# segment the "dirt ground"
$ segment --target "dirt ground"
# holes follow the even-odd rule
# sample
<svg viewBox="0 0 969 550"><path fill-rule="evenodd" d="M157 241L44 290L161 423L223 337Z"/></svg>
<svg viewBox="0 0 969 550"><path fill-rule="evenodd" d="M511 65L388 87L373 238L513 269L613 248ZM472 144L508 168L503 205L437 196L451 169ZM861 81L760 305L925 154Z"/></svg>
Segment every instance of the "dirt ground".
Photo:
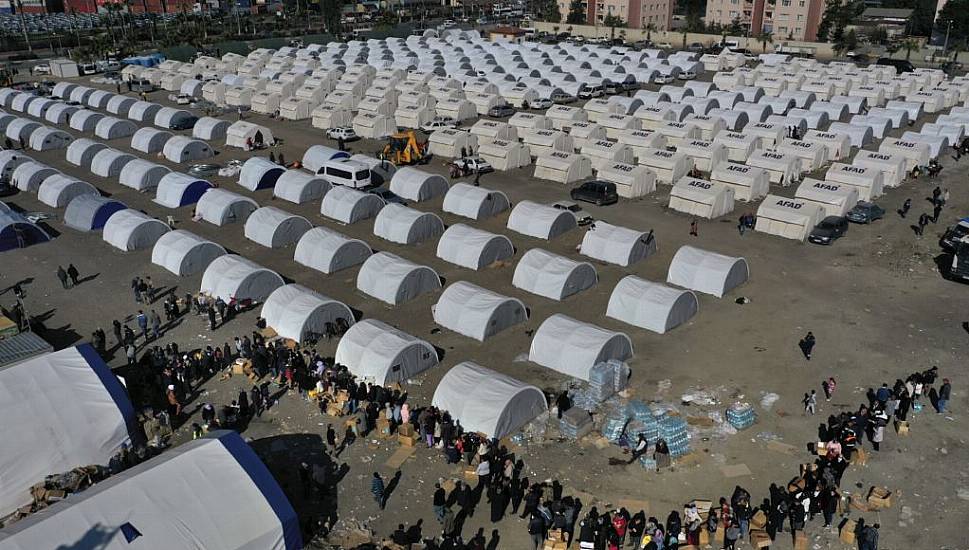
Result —
<svg viewBox="0 0 969 550"><path fill-rule="evenodd" d="M969 548L963 523L969 512L969 474L964 411L967 405L966 380L958 373L967 351L967 286L941 279L936 266L939 234L969 209L965 168L946 155L941 160L946 169L938 179L909 181L877 200L890 214L870 226L852 225L848 235L827 248L756 233L737 234L736 217L758 205L739 203L733 215L720 220L700 221L698 238L689 236L690 218L666 209L669 187L661 186L649 196L607 207L583 206L597 219L632 228L655 231L659 252L628 269L594 262L600 280L595 287L559 302L528 294L510 285L515 261L535 246L575 258L584 228L546 243L505 229L508 213L472 225L511 237L517 256L507 266L474 272L438 260L435 242L403 247L374 237L372 219L345 227L319 216L319 202L299 206L272 199L270 189L251 193L227 178L211 178L215 184L289 211L436 270L448 285L461 279L522 300L530 310L530 320L481 343L436 327L430 314L439 292L391 308L355 290L358 267L327 276L292 262L293 248L270 250L245 239L242 224L219 227L191 220L191 206L172 211L152 202L152 198L66 163L63 151L29 152L30 157L95 184L102 192L161 219L173 213L177 228L189 230L354 308L365 318L381 319L444 350L441 363L405 387L416 405L427 404L445 371L468 359L546 389L563 388L567 378L519 358L528 353L531 333L549 316L558 312L630 335L635 348L631 392L635 398L675 404L683 414L702 415L740 400L755 403L759 418L754 427L732 436L705 431L690 441L694 452L672 470L657 474L635 466L609 466L609 458L622 455L616 446L600 449L587 443L552 440L519 448L530 480L556 478L591 507L593 497L601 509L628 498L648 502L648 512L660 518L694 498L718 499L742 484L760 501L771 482L786 482L797 474L797 465L813 460L807 446L829 414L858 407L867 389L934 365L953 381L952 413L943 417L925 410L913 419L911 437L900 438L891 432L866 467L850 467L842 487L853 494L881 484L899 492L891 509L863 515L882 524L881 548ZM156 287L196 293L202 275L179 278L150 263L150 250L122 253L103 242L99 233L81 234L55 220L48 224L56 236L50 243L4 254L0 261L0 289L26 279L28 313L42 316L59 348L86 340L99 325L109 333L112 319L132 319L137 309L128 286L132 276L151 276ZM663 282L673 253L684 243L748 259L751 281L721 299L701 294L699 313L688 323L662 336L604 317L608 298L618 280L629 274ZM338 489L338 529L369 525L379 536L422 518L425 536L439 533L429 504L435 481L462 477L460 468L446 466L440 452L419 448L400 468L401 476L384 512L377 509L368 490L372 470L389 479L397 470L384 464L399 445L369 440L359 441L338 459L348 465ZM293 393L245 430L303 514L319 513L316 501L304 498L295 475L299 461L319 459L320 438L328 423L339 424ZM532 168L482 176L480 185L505 192L514 203L526 199L548 202L567 198L567 186L531 178ZM166 333L159 343L177 341L183 349L225 342L254 329L255 310L210 333L203 318L189 317ZM246 120L269 125L285 142L274 151L296 161L311 144L334 144L305 122L277 121L249 113ZM502 548L528 548L525 521L510 516L494 527L483 509L464 524L464 536L498 528ZM909 224L932 206L925 199L936 184L949 188L951 195L938 224L928 226L924 239L915 237ZM817 418L804 417L800 398L830 375L838 380L838 391L830 404L821 399ZM246 384L237 376L229 381L209 380L197 402L227 403ZM58 265L75 264L87 281L75 289L63 290L54 275ZM808 526L813 548L843 548L835 532L822 532L817 521ZM51 211L32 196L21 193L4 201L25 211ZM709 390L717 403L703 407L682 405L682 394ZM803 360L796 343L810 329L818 341L811 362ZM442 212L439 199L411 206L438 214L447 225L467 221ZM246 158L252 154L213 143L220 152L215 162ZM893 212L910 196L915 205L906 221ZM355 152L373 153L379 144L365 141L349 144ZM769 411L759 405L768 391L780 397ZM444 160L437 159L426 169L446 175ZM333 356L335 341L317 346L323 356ZM793 197L795 187L773 188L772 193ZM116 149L128 150L129 138L109 142ZM150 99L166 104L168 92L156 92ZM13 304L11 293L0 296L5 307ZM775 547L790 548L790 541L779 539ZM163 159L151 160L185 170ZM110 364L123 365L121 353Z"/></svg>

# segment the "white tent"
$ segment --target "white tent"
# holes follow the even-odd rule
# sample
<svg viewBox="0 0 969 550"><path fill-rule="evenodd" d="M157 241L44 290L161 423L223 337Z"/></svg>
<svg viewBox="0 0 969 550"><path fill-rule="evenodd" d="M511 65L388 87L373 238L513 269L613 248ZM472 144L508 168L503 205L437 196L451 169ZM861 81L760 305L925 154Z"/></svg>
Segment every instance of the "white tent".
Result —
<svg viewBox="0 0 969 550"><path fill-rule="evenodd" d="M220 297L226 302L251 300L256 302L265 300L275 289L285 284L281 276L275 272L263 267L244 257L232 254L226 254L214 259L204 271L201 282L200 291L215 298Z"/></svg>
<svg viewBox="0 0 969 550"><path fill-rule="evenodd" d="M618 134L616 138L618 142L629 146L632 148L634 156L638 159L645 157L653 149L665 149L667 145L665 136L661 135L654 130L643 129L645 130L634 130L624 131Z"/></svg>
<svg viewBox="0 0 969 550"><path fill-rule="evenodd" d="M282 174L285 172L285 168L274 162L264 157L250 157L243 165L239 174L239 185L251 191L267 188L273 188Z"/></svg>
<svg viewBox="0 0 969 550"><path fill-rule="evenodd" d="M95 155L102 150L107 148L107 145L85 138L81 138L72 142L68 147L66 153L66 160L70 163L83 168L90 167Z"/></svg>
<svg viewBox="0 0 969 550"><path fill-rule="evenodd" d="M721 117L694 114L686 116L683 123L692 124L699 130L700 134L699 139L710 141L719 133L727 129L725 121Z"/></svg>
<svg viewBox="0 0 969 550"><path fill-rule="evenodd" d="M699 140L701 137L701 133L698 127L692 123L684 122L668 121L656 126L655 131L666 138L668 145L675 148L682 144L691 140Z"/></svg>
<svg viewBox="0 0 969 550"><path fill-rule="evenodd" d="M681 246L672 259L669 269L667 279L668 283L699 292L715 296L719 298L734 288L745 283L749 277L749 266L744 258L727 256L690 246Z"/></svg>
<svg viewBox="0 0 969 550"><path fill-rule="evenodd" d="M140 431L132 404L119 380L89 343L40 356L0 369L0 409L5 420L0 427L0 434L8 451L0 459L4 482L0 486L0 515L5 516L32 502L30 488L52 474L64 472L81 465L105 463ZM42 538L28 537L21 531L14 533L9 525L0 535L0 548L56 548L57 544L44 543ZM49 538L68 529L68 525L62 523L48 526ZM77 543L85 534L81 532L69 544ZM49 509L33 517L40 518L52 513ZM20 530L30 520L22 520L16 524ZM80 496L72 495L72 501Z"/></svg>
<svg viewBox="0 0 969 550"><path fill-rule="evenodd" d="M45 120L53 124L62 125L68 125L73 114L77 112L80 108L63 103L56 103L49 108L44 116Z"/></svg>
<svg viewBox="0 0 969 550"><path fill-rule="evenodd" d="M477 117L477 110L475 106L472 102L465 99L452 97L439 98L435 108L437 116L444 117L449 117L455 121L459 122Z"/></svg>
<svg viewBox="0 0 969 550"><path fill-rule="evenodd" d="M353 116L349 108L336 106L329 104L322 104L314 109L311 114L312 120L312 125L314 128L325 129L350 126Z"/></svg>
<svg viewBox="0 0 969 550"><path fill-rule="evenodd" d="M721 164L727 162L729 153L725 146L711 141L696 139L682 140L676 149L676 153L684 155L692 159L694 165L698 170L709 173L716 167Z"/></svg>
<svg viewBox="0 0 969 550"><path fill-rule="evenodd" d="M21 151L9 149L0 151L0 175L5 178L10 178L14 170L20 165L33 160L32 158L26 155Z"/></svg>
<svg viewBox="0 0 969 550"><path fill-rule="evenodd" d="M588 157L593 168L597 171L612 164L617 162L630 164L635 161L632 148L627 145L613 141L603 139L587 142L581 149L581 156Z"/></svg>
<svg viewBox="0 0 969 550"><path fill-rule="evenodd" d="M173 133L150 127L144 127L136 131L132 137L131 142L131 148L135 150L150 154L157 153L164 150L166 143L173 138Z"/></svg>
<svg viewBox="0 0 969 550"><path fill-rule="evenodd" d="M571 126L577 122L588 122L588 112L581 108L557 104L551 107L545 112L545 116L551 123L551 127L557 130L568 131Z"/></svg>
<svg viewBox="0 0 969 550"><path fill-rule="evenodd" d="M377 195L342 186L334 186L324 197L321 204L321 215L345 224L352 224L362 220L374 217L385 205L384 201Z"/></svg>
<svg viewBox="0 0 969 550"><path fill-rule="evenodd" d="M514 248L510 240L503 235L495 234L463 224L456 224L449 227L440 238L437 248L437 256L446 261L473 270L477 270L490 265L497 261L507 259L514 255Z"/></svg>
<svg viewBox="0 0 969 550"><path fill-rule="evenodd" d="M577 227L575 216L568 211L526 200L518 203L513 209L509 216L507 227L513 231L525 235L544 240L550 240Z"/></svg>
<svg viewBox="0 0 969 550"><path fill-rule="evenodd" d="M168 172L158 180L154 202L168 208L176 208L197 203L213 187L209 182L182 173Z"/></svg>
<svg viewBox="0 0 969 550"><path fill-rule="evenodd" d="M324 178L299 169L291 169L285 171L277 180L273 190L273 196L296 204L300 204L321 199L331 187L330 183Z"/></svg>
<svg viewBox="0 0 969 550"><path fill-rule="evenodd" d="M767 195L757 210L757 220L755 231L800 241L804 241L815 226L823 219L824 210L816 204L798 199L794 199L773 195Z"/></svg>
<svg viewBox="0 0 969 550"><path fill-rule="evenodd" d="M634 355L631 339L626 334L607 330L592 324L582 322L562 314L556 314L549 317L539 326L531 342L528 359L532 362L569 376L588 382L592 368L601 363L611 360L626 361Z"/></svg>
<svg viewBox="0 0 969 550"><path fill-rule="evenodd" d="M637 198L654 192L656 187L656 175L649 169L645 167L623 162L615 162L600 168L597 173L597 179L615 184L617 193L620 197L629 198Z"/></svg>
<svg viewBox="0 0 969 550"><path fill-rule="evenodd" d="M906 158L900 154L894 153L883 153L871 151L859 150L851 164L877 170L883 172L883 184L887 187L897 187L902 183L906 176Z"/></svg>
<svg viewBox="0 0 969 550"><path fill-rule="evenodd" d="M522 140L522 143L527 146L531 156L536 157L546 156L554 152L566 152L570 153L574 151L574 141L569 135L557 130L521 128L518 132Z"/></svg>
<svg viewBox="0 0 969 550"><path fill-rule="evenodd" d="M572 138L574 148L581 149L590 143L601 140L607 140L607 134L605 128L597 124L589 122L577 122L572 124L569 130L569 137ZM623 131L624 134L632 131ZM619 143L624 143L620 140Z"/></svg>
<svg viewBox="0 0 969 550"><path fill-rule="evenodd" d="M511 127L518 128L520 135L522 130L548 130L552 128L552 124L550 120L542 115L520 111L509 117L508 123Z"/></svg>
<svg viewBox="0 0 969 550"><path fill-rule="evenodd" d="M88 132L93 133L101 120L105 118L105 115L86 109L79 109L71 115L69 124L72 129L82 132Z"/></svg>
<svg viewBox="0 0 969 550"><path fill-rule="evenodd" d="M777 146L776 152L795 157L798 161L797 171L802 172L809 172L817 169L827 162L827 148L823 145L817 142L811 142L786 138Z"/></svg>
<svg viewBox="0 0 969 550"><path fill-rule="evenodd" d="M341 319L351 326L354 322L354 315L348 306L338 301L298 284L288 284L276 288L266 299L260 314L266 321L268 327L272 328L280 337L301 343L306 337L314 335L318 337L327 334L326 325Z"/></svg>
<svg viewBox="0 0 969 550"><path fill-rule="evenodd" d="M946 135L933 135L926 132L926 124L919 133L907 131L902 134L901 139L903 140L926 144L929 146L929 150L930 158L935 159L947 151L950 144Z"/></svg>
<svg viewBox="0 0 969 550"><path fill-rule="evenodd" d="M168 107L164 107L155 114L153 121L155 126L166 129L172 129L178 126L183 125L191 120L194 115L190 112L185 110Z"/></svg>
<svg viewBox="0 0 969 550"><path fill-rule="evenodd" d="M81 541L82 545L107 550L120 550L136 546L182 548L258 548L268 550L290 550L302 547L299 519L283 492L265 465L237 432L219 431L167 451L162 455L117 474L78 494L19 522L1 535L0 548L11 550L30 548L67 548ZM100 455L109 448L118 450L114 442L109 446L101 447L95 459L54 465L36 461L40 479L49 472L62 472L83 463L105 464L107 456ZM64 392L64 401L77 400L76 394ZM88 436L87 430L78 429L78 436ZM61 446L64 441L50 438ZM30 496L25 487L22 494Z"/></svg>
<svg viewBox="0 0 969 550"><path fill-rule="evenodd" d="M750 116L748 112L736 109L723 109L716 108L708 110L707 116L722 118L725 124L724 131L740 132L750 123Z"/></svg>
<svg viewBox="0 0 969 550"><path fill-rule="evenodd" d="M439 275L431 268L416 264L398 256L387 252L378 252L365 260L359 271L356 284L359 291L386 303L395 306L414 299L425 293L432 292L442 287Z"/></svg>
<svg viewBox="0 0 969 550"><path fill-rule="evenodd" d="M830 122L830 118L827 112L822 110L792 109L788 112L788 117L798 120L804 120L807 129L816 129L827 126ZM805 127L799 124L798 127L802 128Z"/></svg>
<svg viewBox="0 0 969 550"><path fill-rule="evenodd" d="M114 178L118 176L125 165L137 158L133 155L129 154L110 148L106 148L97 152L92 161L90 170L94 174L103 177L110 178Z"/></svg>
<svg viewBox="0 0 969 550"><path fill-rule="evenodd" d="M171 138L164 144L163 151L164 156L170 161L174 163L179 163L200 160L213 157L215 154L214 150L205 141L179 135Z"/></svg>
<svg viewBox="0 0 969 550"><path fill-rule="evenodd" d="M303 120L310 119L314 110L319 106L320 101L311 98L291 97L282 100L279 107L279 117L284 120L298 121Z"/></svg>
<svg viewBox="0 0 969 550"><path fill-rule="evenodd" d="M125 209L112 214L104 226L102 237L104 241L124 252L152 247L160 237L170 230L168 225L148 215L133 209Z"/></svg>
<svg viewBox="0 0 969 550"><path fill-rule="evenodd" d="M196 123L192 130L192 137L197 139L208 140L216 140L220 141L226 138L227 129L231 125L228 121L210 117L201 117Z"/></svg>
<svg viewBox="0 0 969 550"><path fill-rule="evenodd" d="M66 226L84 232L101 230L109 219L117 212L126 208L124 204L116 200L96 194L81 194L73 199L68 203L63 216L63 221Z"/></svg>
<svg viewBox="0 0 969 550"><path fill-rule="evenodd" d="M313 226L307 219L272 206L260 207L250 214L245 223L244 234L250 240L269 248L281 248L295 243Z"/></svg>
<svg viewBox="0 0 969 550"><path fill-rule="evenodd" d="M569 184L592 177L592 160L585 155L560 151L552 151L546 154L537 156L534 175L535 178L549 180L565 184ZM631 149L627 149L630 157Z"/></svg>
<svg viewBox="0 0 969 550"><path fill-rule="evenodd" d="M787 134L786 128L781 124L774 124L765 122L748 124L744 129L744 133L756 137L760 140L758 148L765 149L771 149L784 138Z"/></svg>
<svg viewBox="0 0 969 550"><path fill-rule="evenodd" d="M405 381L437 365L439 361L438 354L432 345L385 323L374 319L366 319L353 325L339 340L334 358L336 363L347 367L350 372L359 379L371 381L377 384L386 385Z"/></svg>
<svg viewBox="0 0 969 550"><path fill-rule="evenodd" d="M851 146L861 148L873 142L874 136L871 126L861 126L838 122L830 123L827 133L839 135L846 135L849 139ZM805 139L808 139L806 134Z"/></svg>
<svg viewBox="0 0 969 550"><path fill-rule="evenodd" d="M30 105L35 102L44 101L41 97L32 93L23 92L16 95L9 106L12 109L26 114ZM96 89L94 93L105 94L106 92Z"/></svg>
<svg viewBox="0 0 969 550"><path fill-rule="evenodd" d="M799 186L795 194L795 199L814 204L821 208L823 217L830 216L843 216L858 203L858 189L852 186L831 182L826 182L806 177Z"/></svg>
<svg viewBox="0 0 969 550"><path fill-rule="evenodd" d="M432 401L433 406L447 411L468 431L484 433L488 437L501 438L512 434L528 422L547 411L547 405L542 391L508 376L491 370L474 363L465 361L455 366L445 374L436 388Z"/></svg>
<svg viewBox="0 0 969 550"><path fill-rule="evenodd" d="M178 276L189 276L204 271L213 260L227 253L225 249L220 245L184 230L175 230L164 234L157 240L152 250L152 263L161 267Z"/></svg>
<svg viewBox="0 0 969 550"><path fill-rule="evenodd" d="M720 165L711 172L711 182L729 186L734 190L734 200L751 201L757 200L767 195L769 191L769 176L766 170L741 164L727 162Z"/></svg>
<svg viewBox="0 0 969 550"><path fill-rule="evenodd" d="M138 128L133 121L112 117L104 117L98 121L94 131L95 135L103 139L108 140L119 139L132 136Z"/></svg>
<svg viewBox="0 0 969 550"><path fill-rule="evenodd" d="M140 191L156 188L163 177L172 171L166 167L143 159L134 159L124 165L121 170L119 176L119 183L127 187Z"/></svg>
<svg viewBox="0 0 969 550"><path fill-rule="evenodd" d="M219 188L210 188L199 198L195 211L197 216L206 221L218 226L236 222L244 222L252 212L259 208L258 203L251 198Z"/></svg>
<svg viewBox="0 0 969 550"><path fill-rule="evenodd" d="M351 158L349 154L327 146L321 145L312 145L305 151L301 160L303 168L314 173L319 173L327 161L334 160Z"/></svg>
<svg viewBox="0 0 969 550"><path fill-rule="evenodd" d="M338 232L322 227L315 227L303 234L296 246L294 256L295 262L326 274L330 274L362 263L373 254L368 244L361 240L350 238Z"/></svg>
<svg viewBox="0 0 969 550"><path fill-rule="evenodd" d="M626 267L642 260L655 253L657 249L656 241L651 232L647 233L609 224L601 221L596 223L585 233L580 249L581 254L600 261Z"/></svg>
<svg viewBox="0 0 969 550"><path fill-rule="evenodd" d="M762 149L754 152L747 160L747 165L753 167L760 168L766 171L770 182L784 186L791 185L800 179L800 159L793 155L775 151L763 150Z"/></svg>
<svg viewBox="0 0 969 550"><path fill-rule="evenodd" d="M597 283L597 275L594 267L590 263L576 261L538 248L534 248L526 252L519 261L514 272L512 284L516 287L534 294L555 300L560 300L589 288Z"/></svg>
<svg viewBox="0 0 969 550"><path fill-rule="evenodd" d="M655 129L666 122L677 120L677 115L671 108L670 103L662 103L664 104L643 105L638 108L633 115L637 119L641 121L641 125L643 129Z"/></svg>
<svg viewBox="0 0 969 550"><path fill-rule="evenodd" d="M637 327L663 334L689 321L698 312L698 298L693 292L646 280L630 274L619 281L611 294L606 311L607 316Z"/></svg>
<svg viewBox="0 0 969 550"><path fill-rule="evenodd" d="M405 167L396 171L391 180L389 188L395 194L407 200L418 202L429 200L436 197L445 195L448 190L448 182L444 177L412 167Z"/></svg>
<svg viewBox="0 0 969 550"><path fill-rule="evenodd" d="M16 118L8 124L5 131L5 135L16 143L21 140L25 143L29 143L30 136L42 126L40 123L26 118Z"/></svg>
<svg viewBox="0 0 969 550"><path fill-rule="evenodd" d="M825 175L825 181L853 186L857 189L859 201L870 201L882 195L884 191L884 173L877 169L861 166L856 166L840 163L832 163Z"/></svg>
<svg viewBox="0 0 969 550"><path fill-rule="evenodd" d="M397 128L395 118L390 115L375 114L370 112L361 112L352 119L352 126L356 134L362 138L373 139L382 139L397 132Z"/></svg>
<svg viewBox="0 0 969 550"><path fill-rule="evenodd" d="M495 140L512 141L517 141L518 137L517 128L509 125L509 123L485 119L481 119L472 126L469 131L478 137L479 142L484 143Z"/></svg>
<svg viewBox="0 0 969 550"><path fill-rule="evenodd" d="M508 209L510 204L506 195L500 191L496 191L463 183L455 183L448 191L444 198L444 204L442 209L446 212L474 220L480 220L493 217Z"/></svg>
<svg viewBox="0 0 969 550"><path fill-rule="evenodd" d="M924 167L928 165L930 156L930 146L926 143L921 143L905 139L885 139L880 145L878 151L882 153L898 154L906 158L906 171L910 171L918 167Z"/></svg>
<svg viewBox="0 0 969 550"><path fill-rule="evenodd" d="M672 185L683 177L693 169L693 159L682 153L669 151L660 149L651 149L643 156L638 159L639 163L649 168L656 176L656 181L663 184Z"/></svg>
<svg viewBox="0 0 969 550"><path fill-rule="evenodd" d="M850 137L844 133L830 132L821 132L817 130L810 130L802 137L802 141L817 143L826 147L827 153L827 159L831 161L838 161L846 158L850 153L852 145Z"/></svg>
<svg viewBox="0 0 969 550"><path fill-rule="evenodd" d="M496 139L492 141L481 143L476 150L476 154L489 163L495 170L504 171L522 168L531 164L531 152L530 147L515 140L511 141Z"/></svg>
<svg viewBox="0 0 969 550"><path fill-rule="evenodd" d="M59 208L67 206L75 197L85 194L99 195L99 191L91 184L68 176L60 173L57 173L50 176L43 181L37 191L37 197L40 202L54 208Z"/></svg>
<svg viewBox="0 0 969 550"><path fill-rule="evenodd" d="M730 186L690 177L684 177L677 181L670 191L669 208L684 213L708 219L714 219L732 212L734 208L735 189Z"/></svg>
<svg viewBox="0 0 969 550"><path fill-rule="evenodd" d="M416 244L436 238L444 233L444 224L438 216L432 213L424 212L395 203L386 205L376 216L374 226L374 235L394 243L409 245Z"/></svg>
<svg viewBox="0 0 969 550"><path fill-rule="evenodd" d="M129 107L127 115L128 118L133 121L149 123L154 121L155 115L161 110L162 106L158 104L144 101L138 101Z"/></svg>
<svg viewBox="0 0 969 550"><path fill-rule="evenodd" d="M442 292L440 299L433 308L434 321L439 325L455 332L479 341L483 341L510 327L526 321L528 313L524 304L515 298L507 297L465 281L460 281L452 284Z"/></svg>
<svg viewBox="0 0 969 550"><path fill-rule="evenodd" d="M269 128L241 120L233 123L226 129L226 146L249 150L262 144L269 146L275 142L272 132Z"/></svg>
<svg viewBox="0 0 969 550"><path fill-rule="evenodd" d="M422 127L432 121L436 115L434 108L429 106L407 104L405 105L400 105L394 114L394 120L397 127L404 128L410 128L414 129ZM316 125L317 118L314 115L314 126L321 127Z"/></svg>
<svg viewBox="0 0 969 550"><path fill-rule="evenodd" d="M757 136L734 132L721 132L714 138L713 142L722 145L727 148L727 157L729 161L744 163L753 151L758 148L760 140Z"/></svg>
<svg viewBox="0 0 969 550"><path fill-rule="evenodd" d="M41 151L63 149L69 146L73 139L71 135L65 131L50 127L42 126L36 130L30 135L29 142L29 147L34 150Z"/></svg>
<svg viewBox="0 0 969 550"><path fill-rule="evenodd" d="M44 164L33 161L28 161L23 163L18 164L11 174L10 179L11 183L19 190L36 194L40 186L45 179L61 172Z"/></svg>
<svg viewBox="0 0 969 550"><path fill-rule="evenodd" d="M433 155L452 158L462 158L461 152L464 151L466 157L469 150L477 149L478 141L476 135L460 129L443 128L435 131L428 137L428 150Z"/></svg>

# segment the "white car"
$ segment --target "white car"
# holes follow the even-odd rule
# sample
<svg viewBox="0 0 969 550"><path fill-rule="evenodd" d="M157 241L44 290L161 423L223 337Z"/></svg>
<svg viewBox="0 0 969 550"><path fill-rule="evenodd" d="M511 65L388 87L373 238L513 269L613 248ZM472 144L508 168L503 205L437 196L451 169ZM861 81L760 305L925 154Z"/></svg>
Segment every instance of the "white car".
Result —
<svg viewBox="0 0 969 550"><path fill-rule="evenodd" d="M471 173L487 173L494 172L493 166L487 161L480 157L467 157L460 159L456 159L452 164L458 168L462 168L466 167Z"/></svg>
<svg viewBox="0 0 969 550"><path fill-rule="evenodd" d="M544 110L553 107L553 101L548 98L539 98L530 103L530 109L540 110Z"/></svg>
<svg viewBox="0 0 969 550"><path fill-rule="evenodd" d="M178 94L175 98L175 103L179 105L188 105L191 103L192 97L187 94Z"/></svg>
<svg viewBox="0 0 969 550"><path fill-rule="evenodd" d="M556 209L569 211L576 218L577 225L582 226L588 225L594 222L595 220L583 210L581 206L572 201L558 201L550 204Z"/></svg>
<svg viewBox="0 0 969 550"><path fill-rule="evenodd" d="M692 71L686 70L688 71L683 71L676 77L680 80L691 80L696 78L696 73Z"/></svg>
<svg viewBox="0 0 969 550"><path fill-rule="evenodd" d="M423 125L420 129L426 133L431 133L438 129L451 128L455 128L458 126L452 117L437 117L427 124Z"/></svg>
<svg viewBox="0 0 969 550"><path fill-rule="evenodd" d="M328 128L325 133L328 138L336 140L342 139L344 141L350 141L359 138L352 127L338 127L336 128Z"/></svg>
<svg viewBox="0 0 969 550"><path fill-rule="evenodd" d="M226 166L222 168L218 171L218 175L222 177L234 177L238 175L241 171L242 166L243 162L239 160L230 160Z"/></svg>
<svg viewBox="0 0 969 550"><path fill-rule="evenodd" d="M82 75L91 75L95 74L99 72L97 65L93 63L88 63L90 64L85 64L79 65L79 73Z"/></svg>
<svg viewBox="0 0 969 550"><path fill-rule="evenodd" d="M51 74L51 70L50 65L45 63L34 65L31 69L31 73L35 75L42 74Z"/></svg>
<svg viewBox="0 0 969 550"><path fill-rule="evenodd" d="M660 73L655 76L653 82L656 84L665 84L674 83L675 79L672 74L664 74Z"/></svg>

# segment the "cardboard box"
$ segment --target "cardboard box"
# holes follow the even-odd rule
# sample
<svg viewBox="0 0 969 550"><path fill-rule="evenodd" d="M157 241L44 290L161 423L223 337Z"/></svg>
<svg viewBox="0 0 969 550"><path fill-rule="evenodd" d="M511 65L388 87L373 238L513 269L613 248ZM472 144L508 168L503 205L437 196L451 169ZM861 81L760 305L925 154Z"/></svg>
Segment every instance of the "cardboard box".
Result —
<svg viewBox="0 0 969 550"><path fill-rule="evenodd" d="M839 528L839 537L841 541L852 546L855 542L855 535L856 523L854 520L846 519L841 524Z"/></svg>
<svg viewBox="0 0 969 550"><path fill-rule="evenodd" d="M900 436L910 436L909 426L909 422L907 421L895 420L894 424L896 432Z"/></svg>
<svg viewBox="0 0 969 550"><path fill-rule="evenodd" d="M770 546L772 541L766 531L762 530L750 530L750 543L752 547L757 548L765 548Z"/></svg>
<svg viewBox="0 0 969 550"><path fill-rule="evenodd" d="M406 436L414 436L415 432L414 427L410 424L401 424L398 428L398 434Z"/></svg>
<svg viewBox="0 0 969 550"><path fill-rule="evenodd" d="M860 447L857 447L852 455L850 463L854 465L865 466L867 463L868 456L864 449Z"/></svg>
<svg viewBox="0 0 969 550"><path fill-rule="evenodd" d="M806 486L806 482L803 478L799 478L790 482L787 487L788 492L795 493L799 491L803 491Z"/></svg>
<svg viewBox="0 0 969 550"><path fill-rule="evenodd" d="M820 442L820 441L815 443L815 451L818 456L826 456L827 452L826 446L826 442Z"/></svg>
<svg viewBox="0 0 969 550"><path fill-rule="evenodd" d="M866 512L870 511L869 505L866 500L859 495L851 495L849 499L849 503L850 507L854 509L859 511Z"/></svg>
<svg viewBox="0 0 969 550"><path fill-rule="evenodd" d="M343 408L340 404L330 402L327 406L326 414L330 416L339 417L343 416L344 413Z"/></svg>
<svg viewBox="0 0 969 550"><path fill-rule="evenodd" d="M723 524L719 523L716 530L714 534L714 541L720 543L724 542L725 534L725 528Z"/></svg>
<svg viewBox="0 0 969 550"><path fill-rule="evenodd" d="M252 371L251 361L247 359L242 359L240 358L233 362L231 371L233 375L243 375L248 373Z"/></svg>
<svg viewBox="0 0 969 550"><path fill-rule="evenodd" d="M762 510L758 510L750 519L750 524L751 528L760 530L765 528L767 524L768 519L766 515Z"/></svg>
<svg viewBox="0 0 969 550"><path fill-rule="evenodd" d="M266 328L262 329L261 328L260 333L263 338L267 340L271 340L277 336L277 332L270 327Z"/></svg>
<svg viewBox="0 0 969 550"><path fill-rule="evenodd" d="M551 541L561 541L565 540L562 530L558 529L552 529L548 531L547 539Z"/></svg>
<svg viewBox="0 0 969 550"><path fill-rule="evenodd" d="M808 550L808 538L805 532L801 531L797 531L795 534L794 543L794 550Z"/></svg>
<svg viewBox="0 0 969 550"><path fill-rule="evenodd" d="M412 447L416 445L417 438L414 436L407 436L398 434L398 443L405 446Z"/></svg>
<svg viewBox="0 0 969 550"><path fill-rule="evenodd" d="M710 544L710 532L706 528L706 526L702 526L699 532L699 546L704 547Z"/></svg>
<svg viewBox="0 0 969 550"><path fill-rule="evenodd" d="M892 504L892 492L886 488L880 487L872 487L869 492L867 501L870 507L877 509L891 508Z"/></svg>
<svg viewBox="0 0 969 550"><path fill-rule="evenodd" d="M463 474L465 479L472 482L476 482L478 478L477 474L475 469L464 469Z"/></svg>

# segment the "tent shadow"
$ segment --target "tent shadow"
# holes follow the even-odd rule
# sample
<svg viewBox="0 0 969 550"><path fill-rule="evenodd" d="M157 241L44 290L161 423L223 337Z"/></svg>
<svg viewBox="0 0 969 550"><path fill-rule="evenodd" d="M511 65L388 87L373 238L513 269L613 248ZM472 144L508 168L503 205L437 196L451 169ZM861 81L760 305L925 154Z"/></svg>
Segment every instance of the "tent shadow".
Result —
<svg viewBox="0 0 969 550"><path fill-rule="evenodd" d="M96 522L76 543L65 545L60 545L54 550L98 550L106 548L119 531L115 529L110 529Z"/></svg>

